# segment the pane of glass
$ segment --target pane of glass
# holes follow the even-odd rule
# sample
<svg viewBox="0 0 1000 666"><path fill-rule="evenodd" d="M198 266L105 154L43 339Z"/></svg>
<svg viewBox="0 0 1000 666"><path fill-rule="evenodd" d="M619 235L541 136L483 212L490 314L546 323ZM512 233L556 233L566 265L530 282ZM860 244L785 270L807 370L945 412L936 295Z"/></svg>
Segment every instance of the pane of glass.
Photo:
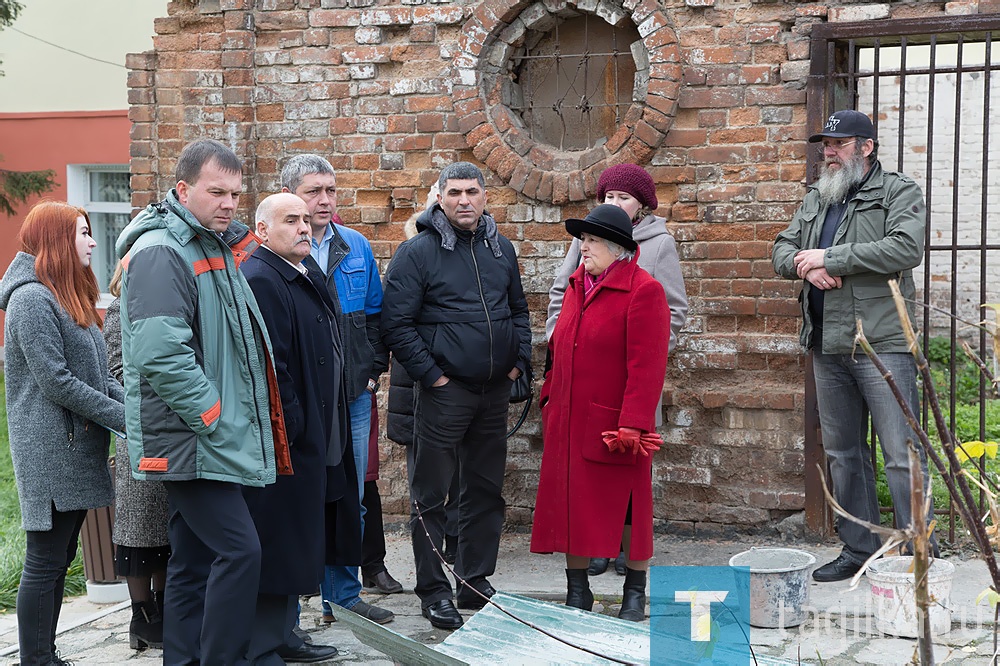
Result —
<svg viewBox="0 0 1000 666"><path fill-rule="evenodd" d="M107 292L109 283L117 263L117 257L115 251L115 244L118 237L130 220L130 214L92 213L91 218L93 236L97 244L92 261L92 266L100 288L102 292Z"/></svg>
<svg viewBox="0 0 1000 666"><path fill-rule="evenodd" d="M90 195L88 200L96 202L130 203L131 190L129 185L130 173L122 171L89 171Z"/></svg>

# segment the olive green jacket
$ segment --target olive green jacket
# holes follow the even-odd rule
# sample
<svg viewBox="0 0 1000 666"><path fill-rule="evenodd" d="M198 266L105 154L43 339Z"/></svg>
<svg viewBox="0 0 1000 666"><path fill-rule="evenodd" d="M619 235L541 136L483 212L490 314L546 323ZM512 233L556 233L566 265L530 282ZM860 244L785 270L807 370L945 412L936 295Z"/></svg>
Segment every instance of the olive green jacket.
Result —
<svg viewBox="0 0 1000 666"><path fill-rule="evenodd" d="M848 204L844 219L836 231L832 246L826 250L824 265L830 275L842 278L842 287L826 290L824 299L822 353L852 353L857 328L856 321L861 320L865 335L877 352L908 352L907 345L888 284L889 279L897 279L904 297L912 300L916 296L911 270L921 263L924 251L926 218L924 198L919 186L910 178L900 173L885 171L876 160L869 176ZM777 236L772 253L774 270L784 278L798 279L793 259L799 250L817 248L827 209L820 201L818 191L811 187L787 229ZM804 280L799 299L804 320L799 340L807 348L812 347L813 326L808 302L814 287ZM912 303L908 308L911 321L914 316Z"/></svg>

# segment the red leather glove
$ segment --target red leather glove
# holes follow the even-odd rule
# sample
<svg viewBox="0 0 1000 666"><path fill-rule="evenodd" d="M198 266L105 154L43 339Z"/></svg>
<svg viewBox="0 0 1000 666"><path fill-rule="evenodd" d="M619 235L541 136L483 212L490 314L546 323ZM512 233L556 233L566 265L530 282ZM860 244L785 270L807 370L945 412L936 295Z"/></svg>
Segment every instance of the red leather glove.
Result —
<svg viewBox="0 0 1000 666"><path fill-rule="evenodd" d="M641 452L643 456L648 456L650 452L658 451L663 443L661 436L655 432L651 432L649 433L642 433L640 440Z"/></svg>
<svg viewBox="0 0 1000 666"><path fill-rule="evenodd" d="M614 430L602 432L602 438L610 452L614 453L620 451L624 451L623 445L619 442L618 435L618 431L612 431Z"/></svg>
<svg viewBox="0 0 1000 666"><path fill-rule="evenodd" d="M638 429L626 427L621 427L618 431L618 439L624 451L634 454L638 454L642 449L640 443L642 431Z"/></svg>
<svg viewBox="0 0 1000 666"><path fill-rule="evenodd" d="M626 453L636 454L641 452L646 455L641 446L640 439L642 435L642 431L634 428L623 427L616 431L608 431L602 432L602 439L612 453L619 451Z"/></svg>

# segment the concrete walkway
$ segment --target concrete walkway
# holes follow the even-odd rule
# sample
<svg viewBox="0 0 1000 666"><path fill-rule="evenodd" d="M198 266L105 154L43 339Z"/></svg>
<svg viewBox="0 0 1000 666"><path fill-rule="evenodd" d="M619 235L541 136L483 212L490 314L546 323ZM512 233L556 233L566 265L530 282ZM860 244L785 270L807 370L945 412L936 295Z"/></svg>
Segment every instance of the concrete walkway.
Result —
<svg viewBox="0 0 1000 666"><path fill-rule="evenodd" d="M802 626L787 630L752 629L751 641L756 653L811 664L903 664L911 662L917 641L878 634L871 619L870 587L864 578L856 590L849 591L847 582L820 585L811 582L808 620ZM127 603L110 606L97 605L76 597L64 603L57 644L63 656L79 664L150 664L162 662L161 651L136 652L128 648L128 625L131 613ZM974 599L990 583L986 567L980 560L948 558L957 567L952 595L952 631L938 638L937 663L988 664L992 641L992 610L984 603L976 608ZM565 593L564 561L561 555L543 556L529 554L527 534L507 534L503 540L497 574L491 580L497 589L561 603ZM405 586L405 593L386 596L364 594L366 600L394 611L396 619L387 627L426 644L440 643L449 633L434 629L420 615L419 601L412 592L415 576L408 536L393 534L388 537L387 567ZM739 541L697 540L674 537L656 537L654 565L726 565L731 556L752 546L787 546L750 538ZM380 664L392 664L386 656L358 641L344 626L321 624L318 597L303 604L302 626L310 632L315 642L336 645L342 654L334 661ZM590 580L596 595L607 600L594 609L616 616L622 580L613 570ZM10 612L0 615L0 664L16 663L16 617ZM817 546L808 544L795 546L813 553L821 565L836 556L838 549L834 544ZM545 663L543 654L537 663Z"/></svg>

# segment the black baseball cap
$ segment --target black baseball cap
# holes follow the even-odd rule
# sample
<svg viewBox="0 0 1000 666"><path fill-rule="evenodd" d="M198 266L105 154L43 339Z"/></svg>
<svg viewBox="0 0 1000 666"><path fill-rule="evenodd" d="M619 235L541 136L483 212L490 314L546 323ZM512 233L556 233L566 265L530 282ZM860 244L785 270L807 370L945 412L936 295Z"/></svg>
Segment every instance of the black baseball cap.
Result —
<svg viewBox="0 0 1000 666"><path fill-rule="evenodd" d="M824 137L839 138L858 137L875 140L875 134L872 121L866 114L853 110L841 110L830 115L825 124L822 131L809 137L809 143L815 143L821 141Z"/></svg>

